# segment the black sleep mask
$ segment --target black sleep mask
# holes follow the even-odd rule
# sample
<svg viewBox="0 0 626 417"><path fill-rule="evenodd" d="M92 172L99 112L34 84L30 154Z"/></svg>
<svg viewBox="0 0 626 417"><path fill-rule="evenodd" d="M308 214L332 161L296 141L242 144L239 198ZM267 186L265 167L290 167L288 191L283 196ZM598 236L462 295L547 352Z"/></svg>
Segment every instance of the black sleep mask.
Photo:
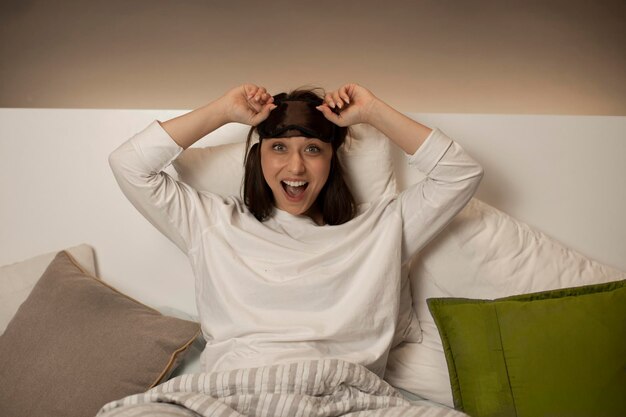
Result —
<svg viewBox="0 0 626 417"><path fill-rule="evenodd" d="M323 100L306 98L288 99L286 93L282 93L274 96L274 103L277 107L271 111L268 117L257 126L260 140L267 138L286 138L296 136L300 136L318 138L324 142L331 143L337 138L339 131L338 126L326 119L321 111L317 110L316 107L323 104Z"/></svg>

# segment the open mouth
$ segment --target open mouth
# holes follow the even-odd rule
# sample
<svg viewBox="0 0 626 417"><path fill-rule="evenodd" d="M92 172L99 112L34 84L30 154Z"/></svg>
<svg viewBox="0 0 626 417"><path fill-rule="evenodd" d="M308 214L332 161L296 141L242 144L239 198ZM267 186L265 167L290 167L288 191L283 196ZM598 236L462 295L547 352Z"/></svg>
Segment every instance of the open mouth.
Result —
<svg viewBox="0 0 626 417"><path fill-rule="evenodd" d="M287 195L292 198L296 199L302 196L308 185L308 182L304 181L281 181L281 184Z"/></svg>

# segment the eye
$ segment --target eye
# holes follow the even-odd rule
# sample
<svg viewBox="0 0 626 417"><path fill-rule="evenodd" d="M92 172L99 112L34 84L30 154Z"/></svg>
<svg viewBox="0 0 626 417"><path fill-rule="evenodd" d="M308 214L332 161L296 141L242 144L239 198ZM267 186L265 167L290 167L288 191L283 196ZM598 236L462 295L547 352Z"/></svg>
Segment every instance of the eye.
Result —
<svg viewBox="0 0 626 417"><path fill-rule="evenodd" d="M282 151L286 150L286 147L281 143L275 143L272 145L272 149L276 151Z"/></svg>
<svg viewBox="0 0 626 417"><path fill-rule="evenodd" d="M308 153L320 153L321 151L321 150L318 146L314 145L310 145L306 147L305 151Z"/></svg>

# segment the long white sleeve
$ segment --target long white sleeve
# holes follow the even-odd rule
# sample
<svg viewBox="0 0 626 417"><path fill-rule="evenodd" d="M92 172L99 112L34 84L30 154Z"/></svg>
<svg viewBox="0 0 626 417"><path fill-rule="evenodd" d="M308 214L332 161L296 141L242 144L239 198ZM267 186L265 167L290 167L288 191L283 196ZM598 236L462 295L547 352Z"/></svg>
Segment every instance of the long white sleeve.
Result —
<svg viewBox="0 0 626 417"><path fill-rule="evenodd" d="M109 155L109 162L115 177L122 191L128 199L146 219L178 246L183 252L187 253L198 244L200 229L210 225L214 219L212 207L218 197L204 193L200 193L183 183L175 180L163 170L184 150L174 142L156 120L145 129L128 140Z"/></svg>
<svg viewBox="0 0 626 417"><path fill-rule="evenodd" d="M472 197L478 186L483 175L483 168L475 161L456 143L439 130L435 129L414 155L409 157L409 163L426 175L425 179L402 192L399 197L403 222L402 264L408 261L440 231L444 228Z"/></svg>

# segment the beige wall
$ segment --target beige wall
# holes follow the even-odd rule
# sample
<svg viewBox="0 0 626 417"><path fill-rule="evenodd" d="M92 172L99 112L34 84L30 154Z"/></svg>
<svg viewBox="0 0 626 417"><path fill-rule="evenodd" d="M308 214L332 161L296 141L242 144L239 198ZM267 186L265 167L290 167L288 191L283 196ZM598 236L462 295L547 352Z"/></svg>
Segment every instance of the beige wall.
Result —
<svg viewBox="0 0 626 417"><path fill-rule="evenodd" d="M331 90L348 81L360 82L402 111L413 112L626 115L626 7L624 1L445 1L263 1L137 0L81 1L1 0L0 5L0 107L189 109L221 95L226 89L246 81L259 83L276 92L311 83Z"/></svg>

